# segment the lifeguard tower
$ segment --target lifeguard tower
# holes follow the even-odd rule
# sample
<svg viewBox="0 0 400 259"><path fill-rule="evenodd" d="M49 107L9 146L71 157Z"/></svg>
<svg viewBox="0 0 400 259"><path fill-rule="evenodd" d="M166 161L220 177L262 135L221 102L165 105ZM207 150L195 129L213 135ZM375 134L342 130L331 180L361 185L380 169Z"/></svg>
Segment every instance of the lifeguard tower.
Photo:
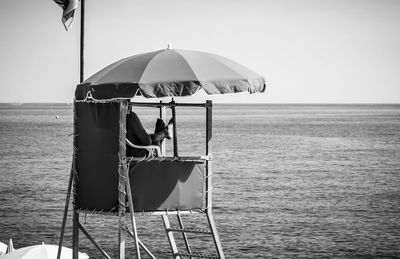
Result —
<svg viewBox="0 0 400 259"><path fill-rule="evenodd" d="M133 56L116 62L105 68L82 83L76 89L74 107L74 151L69 190L73 188L73 243L74 259L78 258L79 238L79 230L93 243L106 258L110 258L79 221L79 214L83 212L115 214L118 218L118 229L119 259L125 258L125 242L127 236L134 238L136 259L145 254L151 258L156 258L147 247L141 242L135 218L140 215L161 217L170 246L172 258L225 258L213 217L212 202L212 160L211 151L212 129L212 102L197 103L157 102L132 102L131 98L137 95L148 97L179 96L190 95L202 89L209 94L243 92L263 92L265 88L264 78L236 63L216 55L200 52L167 49ZM159 110L159 116L165 120L166 109L171 109L173 125L173 154L169 155L165 154L165 146L161 145L159 155L148 157L126 157L126 115L131 107L153 107ZM176 107L197 107L205 110L205 154L197 156L180 156L178 149ZM186 233L210 234L215 245L215 254L203 254L191 250ZM193 229L184 227L181 215L204 215L208 224L208 229ZM63 239L70 195L68 190L60 241L60 247ZM184 239L185 248L179 250L174 239L177 233ZM169 217L177 217L180 228L171 227ZM188 78L188 76L210 75L217 78ZM159 147L147 146L139 148L151 149ZM187 58L183 63L182 56ZM148 80L149 76L155 80Z"/></svg>

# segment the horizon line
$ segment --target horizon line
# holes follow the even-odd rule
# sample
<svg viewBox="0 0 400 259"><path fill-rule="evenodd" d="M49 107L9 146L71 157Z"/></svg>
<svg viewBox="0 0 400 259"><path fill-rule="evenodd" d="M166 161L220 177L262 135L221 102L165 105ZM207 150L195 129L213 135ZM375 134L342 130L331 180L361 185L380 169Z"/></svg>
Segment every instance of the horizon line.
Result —
<svg viewBox="0 0 400 259"><path fill-rule="evenodd" d="M224 105L243 105L241 104L248 105L250 104L255 105L400 105L400 102L396 103L397 102L217 102L213 101L213 104ZM48 104L61 105L71 105L75 102L0 102L0 105L11 105L15 106L24 105L36 105L45 104L50 105ZM196 103L204 103L202 102L193 102ZM151 102L153 101L148 101Z"/></svg>

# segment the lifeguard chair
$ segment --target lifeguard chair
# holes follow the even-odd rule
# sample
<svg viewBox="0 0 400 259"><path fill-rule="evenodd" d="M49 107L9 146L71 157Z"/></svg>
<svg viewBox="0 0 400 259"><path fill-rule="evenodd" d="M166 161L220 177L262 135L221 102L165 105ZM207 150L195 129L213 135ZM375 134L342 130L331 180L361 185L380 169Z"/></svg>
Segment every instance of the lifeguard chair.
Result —
<svg viewBox="0 0 400 259"><path fill-rule="evenodd" d="M208 94L218 94L242 92L263 92L265 88L265 79L252 71L230 60L213 54L194 51L168 49L136 55L117 61L78 85L75 93L74 112L74 155L61 232L60 248L62 244L71 191L73 186L73 243L74 259L77 259L79 245L78 234L80 229L106 258L110 258L79 222L79 213L84 212L118 214L119 252L119 259L125 258L125 235L134 237L136 258L141 258L141 250L152 258L156 258L141 241L137 229L135 215L161 215L170 246L173 258L225 258L213 218L212 209L212 174L211 159L212 119L212 102L196 103L177 103L173 101L166 103L141 103L129 101L135 96L140 95L150 98L192 95L202 88ZM131 106L152 107L159 109L160 117L164 119L167 108L171 109L173 124L173 154L168 156L163 146L160 157L126 157L126 117L128 110ZM195 157L179 156L176 121L176 109L180 106L205 108L206 123L205 154ZM215 254L202 254L191 251L186 233L210 234L215 244ZM191 215L198 214L206 216L209 228L204 230L185 228L180 217L184 214ZM179 251L174 238L175 232L181 233L186 247L185 252ZM172 228L169 219L171 215L176 215L180 228ZM129 214L129 225L125 222Z"/></svg>
<svg viewBox="0 0 400 259"><path fill-rule="evenodd" d="M130 235L134 238L137 259L141 257L141 250L148 254L151 258L156 258L140 240L136 225L135 212L147 215L161 215L171 249L173 258L179 258L185 256L211 258L225 258L212 215L211 160L212 113L212 102L192 104L181 104L173 102L165 103L136 103L123 100L100 102L88 99L84 101L75 102L75 131L74 144L75 152L73 169L75 176L74 181L73 232L73 249L78 251L78 228L89 238L106 258L108 254L101 248L79 222L79 213L84 212L118 214L120 258L125 258L124 235ZM165 156L165 151L161 152L161 157L126 157L126 116L129 106L154 107L159 108L161 118L165 117L165 109L170 107L174 126L173 156ZM197 107L204 108L206 117L206 152L203 156L193 157L179 157L178 150L176 128L176 115L175 110L176 106ZM211 235L216 247L216 255L195 253L191 251L188 238L184 233L207 233ZM189 229L183 228L181 214L199 214L205 214L209 225L209 230ZM182 232L187 251L179 252L174 237L173 232ZM170 225L168 216L176 215L181 227L173 229ZM129 214L129 225L126 220L125 214Z"/></svg>

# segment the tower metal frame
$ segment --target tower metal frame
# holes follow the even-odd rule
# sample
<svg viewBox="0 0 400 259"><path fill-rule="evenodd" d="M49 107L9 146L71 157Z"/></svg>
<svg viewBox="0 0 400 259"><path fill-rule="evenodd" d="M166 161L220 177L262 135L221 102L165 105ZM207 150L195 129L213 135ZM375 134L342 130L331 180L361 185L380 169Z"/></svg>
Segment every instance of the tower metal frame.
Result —
<svg viewBox="0 0 400 259"><path fill-rule="evenodd" d="M126 239L127 235L131 236L134 240L135 244L135 252L136 258L141 258L141 249L151 258L156 258L146 246L139 239L137 228L131 188L128 172L128 166L129 162L126 156L126 118L127 112L130 106L141 107L154 107L159 109L160 117L164 120L166 112L166 107L171 109L174 132L173 130L173 152L174 156L168 158L176 160L180 159L178 151L176 112L176 107L201 107L205 108L206 124L206 141L205 145L206 153L204 157L205 161L205 190L204 192L205 208L200 211L175 210L165 211L155 211L147 214L161 216L166 232L170 246L173 258L181 258L181 256L212 258L225 258L214 220L212 210L212 163L211 159L212 121L212 101L207 101L204 103L176 103L173 99L170 103L138 102L130 102L126 99L116 100L119 104L119 150L118 154L119 160L118 172L119 176L118 192L118 235L119 259L126 259ZM76 194L75 189L77 178L75 159L73 159L67 193L60 237L58 259L60 258L61 251L65 230L65 224L68 212L71 194L73 194L72 233L72 237L73 259L78 259L79 241L79 230L86 236L101 253L106 258L111 258L80 223L79 218L79 214L80 210L75 205ZM216 250L217 255L206 255L192 252L187 238L186 233L207 233L212 235ZM195 230L183 227L181 215L186 214L188 215L196 213L205 214L209 225L210 231L200 230ZM179 252L172 232L180 232L185 243L186 248L186 252ZM172 228L169 222L169 215L176 215L180 226L179 229ZM75 112L74 107L74 135L77 135ZM129 206L129 223L127 223L126 215L127 213L126 206ZM165 155L165 145L163 142L161 148L163 157ZM75 149L74 147L73 158L75 158ZM139 158L142 162L145 158ZM91 99L90 102L96 102Z"/></svg>

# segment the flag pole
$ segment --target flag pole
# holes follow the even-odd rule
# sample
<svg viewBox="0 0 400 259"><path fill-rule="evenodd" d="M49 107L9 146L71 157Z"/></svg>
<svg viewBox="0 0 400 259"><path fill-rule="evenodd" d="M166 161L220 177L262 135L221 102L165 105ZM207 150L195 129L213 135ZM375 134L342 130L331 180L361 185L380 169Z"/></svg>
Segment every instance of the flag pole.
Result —
<svg viewBox="0 0 400 259"><path fill-rule="evenodd" d="M76 180L75 177L76 172L74 162L75 164L75 147L73 153L73 159L72 166L70 174L66 200L65 205L63 220L61 230L58 250L57 255L57 259L60 259L62 247L67 216L70 199L70 195L73 187L72 186L74 181ZM80 72L79 81L81 84L84 80L84 38L85 4L85 0L80 0L81 4L80 30ZM78 233L79 217L79 213L76 212L73 206L73 259L78 259L78 238L79 240ZM74 134L75 132L75 126L76 128L75 121L75 102L74 105ZM75 139L75 133L74 136Z"/></svg>
<svg viewBox="0 0 400 259"><path fill-rule="evenodd" d="M81 0L81 8L80 31L80 82L81 84L84 80L84 33L85 17L84 19L85 13L85 0Z"/></svg>
<svg viewBox="0 0 400 259"><path fill-rule="evenodd" d="M80 76L79 80L81 84L84 80L84 35L85 29L85 0L80 0L81 4L80 31ZM72 258L74 259L78 259L79 257L79 228L78 230L79 222L79 213L76 209L74 204L73 207L73 216L72 223L73 227L72 248L73 249L72 254ZM73 183L77 180L75 176L76 172L75 173L75 174L71 176ZM74 109L74 121L75 122L76 118L75 115L75 107ZM74 158L75 159L75 147L74 149ZM73 124L75 128L76 127L76 123ZM74 202L75 200L75 194L74 196ZM75 133L76 129L74 129ZM74 164L76 161L74 160ZM75 106L75 102L74 105Z"/></svg>

